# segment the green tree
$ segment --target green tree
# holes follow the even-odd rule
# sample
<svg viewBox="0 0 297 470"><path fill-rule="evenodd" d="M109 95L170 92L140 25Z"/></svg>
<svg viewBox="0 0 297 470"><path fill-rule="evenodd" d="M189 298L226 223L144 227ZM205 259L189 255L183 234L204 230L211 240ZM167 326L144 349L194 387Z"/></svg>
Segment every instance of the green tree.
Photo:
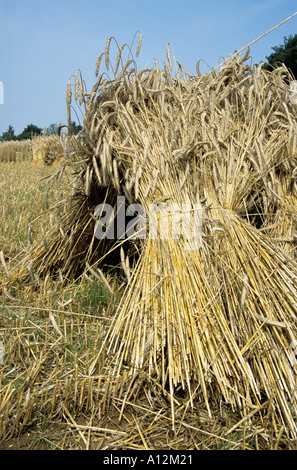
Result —
<svg viewBox="0 0 297 470"><path fill-rule="evenodd" d="M26 127L22 132L22 133L17 136L17 139L20 140L32 139L34 136L39 135L42 133L42 129L35 125L31 124L30 124L26 126Z"/></svg>
<svg viewBox="0 0 297 470"><path fill-rule="evenodd" d="M51 123L53 124L49 124L51 125L47 127L45 131L45 135L49 136L50 135L57 135L58 129L58 124L54 123Z"/></svg>
<svg viewBox="0 0 297 470"><path fill-rule="evenodd" d="M75 121L72 121L71 124L71 128L70 128L72 136L73 135L74 135L78 133L82 128L82 126L75 123Z"/></svg>
<svg viewBox="0 0 297 470"><path fill-rule="evenodd" d="M9 125L8 130L2 134L1 139L1 141L7 141L16 140L15 132L14 131L13 126Z"/></svg>
<svg viewBox="0 0 297 470"><path fill-rule="evenodd" d="M57 124L53 123L45 129L45 134L48 135L57 135L59 130L61 130L60 128L68 127L60 124ZM77 122L73 121L71 122L70 131L71 135L74 135L78 133L82 128L82 126L75 123Z"/></svg>
<svg viewBox="0 0 297 470"><path fill-rule="evenodd" d="M291 72L297 79L297 34L288 37L284 36L284 44L279 46L272 47L274 52L265 58L269 61L263 65L263 68L270 70L274 67L283 63Z"/></svg>

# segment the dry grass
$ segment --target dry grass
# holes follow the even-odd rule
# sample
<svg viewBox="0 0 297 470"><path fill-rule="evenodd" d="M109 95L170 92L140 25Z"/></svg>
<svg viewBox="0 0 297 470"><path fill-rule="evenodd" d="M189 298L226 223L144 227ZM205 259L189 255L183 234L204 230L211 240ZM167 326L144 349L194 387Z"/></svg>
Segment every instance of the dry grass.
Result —
<svg viewBox="0 0 297 470"><path fill-rule="evenodd" d="M63 424L70 422L69 414L92 413L98 405L96 399L102 388L97 377L87 378L87 369L93 361L109 323L110 301L116 302L117 294L113 296L95 280L86 277L62 290L59 287L59 281L46 284L38 292L29 285L6 291L3 282L8 270L13 269L22 253L29 251L37 234L46 229L46 223L51 224L52 214L48 213L48 207L67 195L69 190L65 181L54 181L50 186L43 180L50 175L47 166L37 166L33 163L1 164L3 177L1 183L1 238L0 242L1 268L6 267L0 273L2 286L0 306L0 340L4 347L4 360L0 367L0 444L2 448L13 444L14 435L26 442L27 448L48 447L54 435L54 447L78 447L74 429L67 430ZM30 440L26 430L33 427L33 432ZM48 434L52 426L60 432ZM108 280L117 287L117 278Z"/></svg>
<svg viewBox="0 0 297 470"><path fill-rule="evenodd" d="M297 335L295 230L296 224L296 109L288 100L289 72L282 66L270 72L246 64L247 57L234 56L219 70L203 75L188 75L167 49L168 65L139 71L132 60L123 62L123 46L118 48L114 79L106 80L100 70L101 54L96 69L98 79L90 93L86 93L80 74L74 79L75 97L84 111L84 126L76 141L67 146L66 163L56 174L61 178L64 170L73 183L69 199L62 199L53 212L56 222L21 260L9 277L5 273L3 287L9 295L21 286L30 298L37 287L41 293L39 310L47 312L43 304L49 292L58 293L60 288L74 289L86 275L115 293L119 291L114 283L123 274L129 279L116 311L105 312L100 336L92 321L86 327L86 337L101 339L88 353L74 354L72 368L65 350L56 351L66 333L63 324L76 311L57 311L48 316L46 331L51 328L51 339L46 335L46 351L53 351L56 359L53 388L44 402L42 382L26 400L38 409L49 409L50 417L59 412L69 431L75 432L84 448L172 448L293 449L296 444L296 361L292 345ZM94 209L101 202L115 203L117 195L124 195L129 203L140 203L148 213L150 203L188 204L192 211L197 203L202 207L203 220L201 245L195 250L187 250L184 239L142 239L130 241L97 240L94 235ZM32 354L36 360L29 375L34 384L47 357L42 348ZM9 379L2 392L3 410L8 413L12 395ZM112 40L108 39L105 51L105 67L112 70L109 58ZM69 116L72 85L69 81L67 89ZM165 441L163 429L174 430ZM45 366L45 384L50 380ZM65 377L60 375L62 362Z"/></svg>
<svg viewBox="0 0 297 470"><path fill-rule="evenodd" d="M30 160L32 159L32 144L31 140L26 140L24 141L16 141L0 142L0 162L20 162Z"/></svg>

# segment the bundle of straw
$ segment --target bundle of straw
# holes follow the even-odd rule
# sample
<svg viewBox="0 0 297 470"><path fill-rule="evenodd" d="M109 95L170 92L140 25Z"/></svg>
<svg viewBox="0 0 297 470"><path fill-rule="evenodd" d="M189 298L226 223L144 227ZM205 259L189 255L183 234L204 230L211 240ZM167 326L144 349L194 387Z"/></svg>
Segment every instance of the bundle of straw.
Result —
<svg viewBox="0 0 297 470"><path fill-rule="evenodd" d="M62 137L54 135L47 136L45 135L40 135L33 138L32 143L33 162L38 163L42 163L48 165L52 165L56 161L61 159L64 155Z"/></svg>
<svg viewBox="0 0 297 470"><path fill-rule="evenodd" d="M83 128L76 140L76 148L68 150L66 162L73 169L75 184L69 210L59 217L59 228L48 238L47 251L39 244L30 258L38 279L54 272L68 278L75 276L87 265L105 263L107 256L114 256L113 261L126 258L133 246L136 253L126 290L99 355L103 366L109 366L115 385L110 392L115 396L123 391L125 380L129 391L136 378L144 374L169 392L173 424L175 413L175 389L180 386L188 391L190 403L202 398L211 417L211 402L219 396L235 407L248 413L268 397L272 397L275 414L291 435L296 435L296 403L295 360L292 347L297 336L296 319L296 286L297 266L294 253L296 218L296 108L288 99L288 85L293 78L283 65L270 72L256 66L245 65L250 53L233 55L220 69L201 75L197 62L197 75L188 74L167 47L168 63L162 68L156 61L153 69L137 70L128 45L119 46L112 80L99 72L103 57L107 71L111 68L109 56L112 38L108 38L105 51L98 58L96 69L97 80L91 92L87 94L81 75L76 73L74 84L68 83L67 100L69 122L73 87L76 100L84 110ZM124 195L128 204L139 203L147 215L152 204L166 203L170 207L187 207L191 214L199 206L202 212L202 232L199 245L191 249L182 237L164 237L162 223L156 237L135 238L127 245L121 240L96 239L94 232L94 208L104 202L115 205L117 195ZM139 52L142 37L139 33L136 57ZM125 49L129 52L128 61L122 62ZM19 279L25 271L20 268Z"/></svg>

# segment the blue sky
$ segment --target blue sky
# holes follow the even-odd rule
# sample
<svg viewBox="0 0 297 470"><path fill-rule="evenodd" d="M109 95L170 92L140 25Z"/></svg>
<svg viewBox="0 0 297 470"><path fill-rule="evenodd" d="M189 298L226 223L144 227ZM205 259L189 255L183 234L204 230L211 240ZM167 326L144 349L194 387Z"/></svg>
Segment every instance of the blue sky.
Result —
<svg viewBox="0 0 297 470"><path fill-rule="evenodd" d="M143 37L142 49L137 59L138 68L153 65L153 57L161 63L166 60L166 46L170 42L177 60L182 63L186 70L194 73L197 60L201 60L201 68L204 73L210 67L214 67L225 57L244 46L297 11L297 0L202 0L49 0L0 0L0 79L4 88L4 103L0 105L0 135L12 124L17 135L30 123L44 128L53 123L66 123L65 91L68 79L80 69L89 90L95 82L95 68L97 57L105 48L106 39L113 35L119 44L126 43L130 44L136 31L141 30ZM252 63L259 62L272 52L272 47L283 43L283 37L297 34L297 14L296 16L251 46Z"/></svg>

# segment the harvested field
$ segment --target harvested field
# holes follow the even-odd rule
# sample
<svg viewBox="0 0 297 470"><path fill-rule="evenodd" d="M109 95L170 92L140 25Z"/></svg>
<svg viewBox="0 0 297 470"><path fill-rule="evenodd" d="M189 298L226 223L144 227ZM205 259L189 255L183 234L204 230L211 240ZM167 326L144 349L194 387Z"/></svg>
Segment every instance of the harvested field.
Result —
<svg viewBox="0 0 297 470"><path fill-rule="evenodd" d="M297 298L296 227L297 107L290 101L289 84L293 78L283 65L270 72L248 65L249 51L232 57L218 70L205 74L188 74L167 48L167 64L139 71L135 63L141 44L140 34L134 59L124 59L125 45L119 47L115 65L108 61L113 39L109 38L96 66L97 81L89 94L79 73L67 88L68 119L70 123L72 95L84 113L83 128L75 140L67 142L61 166L48 184L53 192L58 184L63 192L41 217L39 236L12 260L5 258L7 239L2 243L2 333L6 358L1 377L0 437L4 444L31 426L34 441L37 431L56 448L146 449L295 449L297 425L296 380ZM198 206L201 217L201 231L198 245L189 245L191 229L183 232L183 237L164 236L164 225L156 226L156 237L150 237L147 224L135 226L134 237L97 237L98 205L106 203L115 208L117 197L124 197L126 208L136 204L148 215L151 205L165 204L194 214ZM114 73L113 80L99 73L102 60ZM41 423L45 421L55 429L49 437ZM65 430L57 437L57 428Z"/></svg>

